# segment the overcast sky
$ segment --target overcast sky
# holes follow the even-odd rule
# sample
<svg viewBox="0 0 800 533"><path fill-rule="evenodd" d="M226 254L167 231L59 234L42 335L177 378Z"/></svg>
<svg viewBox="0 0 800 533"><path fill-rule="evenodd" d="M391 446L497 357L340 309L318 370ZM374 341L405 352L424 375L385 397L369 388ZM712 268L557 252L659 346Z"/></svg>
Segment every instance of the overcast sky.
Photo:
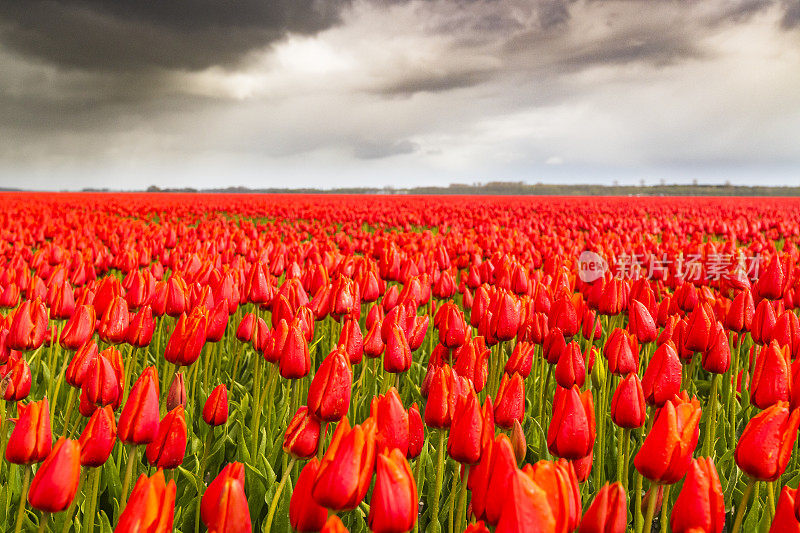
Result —
<svg viewBox="0 0 800 533"><path fill-rule="evenodd" d="M0 0L0 186L47 189L99 187L134 189L150 186L407 186L496 180L631 184L668 182L800 184L800 0L536 0L346 0L171 0L165 3L136 0Z"/></svg>

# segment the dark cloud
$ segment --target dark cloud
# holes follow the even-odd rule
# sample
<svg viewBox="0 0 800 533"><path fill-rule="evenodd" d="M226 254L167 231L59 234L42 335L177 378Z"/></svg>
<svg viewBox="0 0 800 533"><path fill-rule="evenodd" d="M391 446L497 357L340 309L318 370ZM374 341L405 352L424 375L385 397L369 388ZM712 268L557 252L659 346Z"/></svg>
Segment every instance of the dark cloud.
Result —
<svg viewBox="0 0 800 533"><path fill-rule="evenodd" d="M469 69L464 71L449 72L443 71L435 72L410 72L406 75L402 75L395 78L377 88L373 92L387 96L408 96L422 92L441 92L475 86L486 81L492 77L495 71L487 69Z"/></svg>
<svg viewBox="0 0 800 533"><path fill-rule="evenodd" d="M781 22L783 29L793 29L800 26L800 1L796 0L783 0L783 3L785 11Z"/></svg>
<svg viewBox="0 0 800 533"><path fill-rule="evenodd" d="M338 0L241 0L234 1L192 0L144 1L140 0L33 0L13 1L0 2L0 42L9 49L62 66L102 71L139 70L154 67L195 70L214 65L234 65L248 52L282 37L288 32L312 34L339 22L339 10L349 2Z"/></svg>
<svg viewBox="0 0 800 533"><path fill-rule="evenodd" d="M353 152L356 158L364 160L379 159L416 152L420 148L417 144L408 140L401 140L393 143L384 143L369 141L365 141L355 144Z"/></svg>

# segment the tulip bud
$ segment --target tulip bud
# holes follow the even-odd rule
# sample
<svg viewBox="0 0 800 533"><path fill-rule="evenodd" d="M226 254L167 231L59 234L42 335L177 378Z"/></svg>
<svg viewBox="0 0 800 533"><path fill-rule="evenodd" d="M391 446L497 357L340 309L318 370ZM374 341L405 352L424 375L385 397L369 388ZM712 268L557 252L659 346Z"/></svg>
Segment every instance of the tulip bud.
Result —
<svg viewBox="0 0 800 533"><path fill-rule="evenodd" d="M60 339L60 343L63 348L71 350L76 350L88 342L95 330L96 317L94 307L87 305L79 306L65 325L61 333Z"/></svg>
<svg viewBox="0 0 800 533"><path fill-rule="evenodd" d="M717 374L724 374L728 369L730 365L730 350L727 333L721 323L717 322L716 327L709 346L702 356L702 366L706 371Z"/></svg>
<svg viewBox="0 0 800 533"><path fill-rule="evenodd" d="M629 334L621 328L616 328L610 335L603 349L603 353L608 361L608 370L613 374L623 376L632 373L638 372L639 366L639 347L635 337Z"/></svg>
<svg viewBox="0 0 800 533"><path fill-rule="evenodd" d="M789 401L792 392L791 365L788 349L779 347L777 342L773 341L759 352L752 377L751 386L751 402L759 408L763 409L781 401Z"/></svg>
<svg viewBox="0 0 800 533"><path fill-rule="evenodd" d="M644 373L642 381L642 386L646 402L652 406L661 407L678 393L680 389L682 366L673 344L669 341L656 349Z"/></svg>
<svg viewBox="0 0 800 533"><path fill-rule="evenodd" d="M737 464L744 473L757 480L773 481L779 477L785 470L795 442L800 424L800 410L795 409L790 412L788 402L777 402L756 415L747 424L736 446L734 457Z"/></svg>
<svg viewBox="0 0 800 533"><path fill-rule="evenodd" d="M525 531L555 532L557 523L547 499L545 491L540 487L528 476L522 471L516 470L511 474L500 517L495 533L515 533Z"/></svg>
<svg viewBox="0 0 800 533"><path fill-rule="evenodd" d="M120 297L114 298L102 317L98 330L98 333L101 339L112 344L119 344L125 342L130 319L127 303L124 298Z"/></svg>
<svg viewBox="0 0 800 533"><path fill-rule="evenodd" d="M511 440L515 456L518 464L523 462L525 458L527 450L527 444L523 429L518 420L514 420L514 424L513 424Z"/></svg>
<svg viewBox="0 0 800 533"><path fill-rule="evenodd" d="M192 311L191 315L181 314L175 327L167 343L164 354L167 361L176 365L185 366L191 365L198 359L206 340L206 314L204 308L200 307Z"/></svg>
<svg viewBox="0 0 800 533"><path fill-rule="evenodd" d="M341 520L337 515L331 515L325 523L320 533L349 533L348 529L344 525ZM396 289L396 286L391 287Z"/></svg>
<svg viewBox="0 0 800 533"><path fill-rule="evenodd" d="M406 371L411 367L412 359L411 348L404 331L397 323L392 323L386 340L386 345L384 351L384 368L386 372L395 373L401 373Z"/></svg>
<svg viewBox="0 0 800 533"><path fill-rule="evenodd" d="M480 404L474 391L470 390L458 400L452 419L447 444L447 451L452 458L460 463L472 465L479 461L481 452L481 438L483 422Z"/></svg>
<svg viewBox="0 0 800 533"><path fill-rule="evenodd" d="M146 446L146 456L149 463L157 468L170 469L176 468L182 464L186 449L187 441L187 429L183 406L179 405L167 413L159 425L156 438Z"/></svg>
<svg viewBox="0 0 800 533"><path fill-rule="evenodd" d="M545 492L550 507L556 522L564 531L574 531L579 523L582 508L578 483L573 465L568 461L561 459L556 462L542 460L532 465L525 465L522 470L527 475Z"/></svg>
<svg viewBox="0 0 800 533"><path fill-rule="evenodd" d="M534 345L529 343L520 341L516 343L512 352L505 366L505 374L519 373L525 379L530 373L532 365L534 352Z"/></svg>
<svg viewBox="0 0 800 533"><path fill-rule="evenodd" d="M408 454L409 448L410 430L409 413L403 406L399 394L395 388L391 387L385 395L373 398L371 409L371 417L375 419L377 428L376 441L377 453L388 452L395 448L399 449L404 456Z"/></svg>
<svg viewBox="0 0 800 533"><path fill-rule="evenodd" d="M628 429L638 428L643 426L646 418L646 408L643 390L637 374L633 373L621 380L615 391L611 401L611 416L613 421L617 426Z"/></svg>
<svg viewBox="0 0 800 533"><path fill-rule="evenodd" d="M514 420L522 421L524 417L525 401L525 393L524 382L522 378L518 373L510 377L506 374L503 374L495 402L494 416L496 424L505 429L512 429Z"/></svg>
<svg viewBox="0 0 800 533"><path fill-rule="evenodd" d="M159 432L159 401L158 378L155 366L146 368L133 386L125 405L122 410L118 425L118 434L120 441L126 444L147 444L155 440Z"/></svg>
<svg viewBox="0 0 800 533"><path fill-rule="evenodd" d="M417 458L421 452L425 441L424 432L424 427L420 413L417 404L414 402L408 411L409 429L409 443L407 455L407 458L412 459Z"/></svg>
<svg viewBox="0 0 800 533"><path fill-rule="evenodd" d="M320 422L309 411L308 407L302 406L298 410L289 423L284 435L283 450L294 457L301 459L306 459L315 455L317 451L320 435Z"/></svg>
<svg viewBox="0 0 800 533"><path fill-rule="evenodd" d="M43 400L25 405L18 405L18 418L15 426L8 440L5 456L8 461L15 464L32 464L42 462L51 451L52 443L52 436L50 424L50 413L48 399L44 398Z"/></svg>
<svg viewBox="0 0 800 533"><path fill-rule="evenodd" d="M47 310L44 304L40 299L36 298L34 301L27 300L20 305L13 313L13 318L9 327L9 333L6 341L8 346L13 350L26 351L34 350L41 346L44 341L47 328L48 318Z"/></svg>
<svg viewBox="0 0 800 533"><path fill-rule="evenodd" d="M664 484L675 483L684 476L688 468L699 437L699 422L701 414L699 403L696 399L684 402L677 398L668 402L658 411L651 431L647 434L641 447L634 460L635 467L643 476L657 483Z"/></svg>
<svg viewBox="0 0 800 533"><path fill-rule="evenodd" d="M556 365L555 372L556 381L562 388L569 388L574 385L583 386L586 378L586 363L582 352L577 342L571 341L563 350Z"/></svg>
<svg viewBox="0 0 800 533"><path fill-rule="evenodd" d="M625 533L627 524L626 505L626 497L625 490L619 482L604 485L597 494L584 515L580 526L579 533Z"/></svg>
<svg viewBox="0 0 800 533"><path fill-rule="evenodd" d="M738 293L731 304L725 319L725 328L739 333L750 330L755 311L754 301L751 293L748 289Z"/></svg>
<svg viewBox="0 0 800 533"><path fill-rule="evenodd" d="M655 341L657 337L657 329L654 321L649 311L646 306L637 300L633 300L629 310L629 321L628 328L631 333L636 337L639 342L644 344Z"/></svg>
<svg viewBox="0 0 800 533"><path fill-rule="evenodd" d="M171 411L180 405L185 408L187 403L187 396L184 379L184 376L182 372L177 372L174 376L167 395L166 406L167 411Z"/></svg>
<svg viewBox="0 0 800 533"><path fill-rule="evenodd" d="M402 533L413 529L418 513L418 498L415 480L404 454L397 448L388 453L383 453L378 456L375 487L372 494L368 519L370 529L376 533Z"/></svg>
<svg viewBox="0 0 800 533"><path fill-rule="evenodd" d="M313 457L303 468L297 480L290 500L289 517L291 527L298 532L316 532L324 527L328 514L327 509L317 504L312 497L312 487L319 468L319 461Z"/></svg>
<svg viewBox="0 0 800 533"><path fill-rule="evenodd" d="M725 505L720 482L715 466L711 458L701 458L693 460L680 493L672 509L670 525L673 532L678 533L689 533L697 531L703 531L711 533L722 533L725 525Z"/></svg>
<svg viewBox="0 0 800 533"><path fill-rule="evenodd" d="M796 516L797 489L793 489L788 486L784 486L780 493L774 517L768 533L800 533L800 523Z"/></svg>
<svg viewBox="0 0 800 533"><path fill-rule="evenodd" d="M202 521L211 532L239 533L251 533L252 526L245 489L245 473L244 464L234 462L226 465L220 473L208 486L201 500L200 507Z"/></svg>
<svg viewBox="0 0 800 533"><path fill-rule="evenodd" d="M115 528L115 533L138 533L144 531L151 531L157 533L167 533L173 530L176 485L173 480L165 484L163 470L159 470L150 478L142 474L137 481Z"/></svg>
<svg viewBox="0 0 800 533"><path fill-rule="evenodd" d="M77 492L81 469L80 458L81 451L79 442L61 437L42 464L37 470L30 485L28 500L32 507L44 512L54 513L66 510L72 502Z"/></svg>
<svg viewBox="0 0 800 533"><path fill-rule="evenodd" d="M228 419L228 406L227 389L225 385L221 384L216 387L209 396L204 405L202 413L203 419L208 425L213 427L225 424Z"/></svg>
<svg viewBox="0 0 800 533"><path fill-rule="evenodd" d="M3 379L2 382L6 385L3 394L4 401L19 401L26 398L30 392L32 379L30 368L26 360L12 355L9 359L7 364L0 368L0 375Z"/></svg>
<svg viewBox="0 0 800 533"><path fill-rule="evenodd" d="M715 330L715 320L713 311L707 303L703 303L695 306L689 317L686 337L684 343L685 348L692 352L702 352L706 350L710 344Z"/></svg>
<svg viewBox="0 0 800 533"><path fill-rule="evenodd" d="M302 331L297 323L293 322L289 325L285 343L284 343L279 362L280 375L285 379L298 379L308 375L310 368L310 356L308 344Z"/></svg>
<svg viewBox="0 0 800 533"><path fill-rule="evenodd" d="M772 340L772 336L776 321L776 315L773 306L768 300L765 299L760 301L756 308L751 327L751 334L753 341L757 344L767 344Z"/></svg>
<svg viewBox="0 0 800 533"><path fill-rule="evenodd" d="M323 361L313 378L309 387L307 402L309 409L318 419L328 422L334 422L339 420L347 413L350 403L352 383L352 372L348 357L342 348L336 348Z"/></svg>
<svg viewBox="0 0 800 533"><path fill-rule="evenodd" d="M367 419L363 424L355 426L351 429L346 417L338 425L324 456L312 490L313 499L320 505L337 511L355 508L364 499L371 482L375 461L375 425L373 419Z"/></svg>
<svg viewBox="0 0 800 533"><path fill-rule="evenodd" d="M591 390L587 390L582 393L576 385L568 390L557 386L553 404L553 413L547 436L548 448L553 455L569 459L579 459L591 452L595 438L595 422L593 400Z"/></svg>
<svg viewBox="0 0 800 533"><path fill-rule="evenodd" d="M101 409L97 409L91 416L79 439L80 447L80 465L91 467L100 467L107 461L116 442L116 424L111 406L106 406Z"/></svg>
<svg viewBox="0 0 800 533"><path fill-rule="evenodd" d="M156 324L153 315L151 305L145 305L134 315L130 322L127 332L127 342L133 346L138 347L144 347L149 345L152 339L155 329Z"/></svg>

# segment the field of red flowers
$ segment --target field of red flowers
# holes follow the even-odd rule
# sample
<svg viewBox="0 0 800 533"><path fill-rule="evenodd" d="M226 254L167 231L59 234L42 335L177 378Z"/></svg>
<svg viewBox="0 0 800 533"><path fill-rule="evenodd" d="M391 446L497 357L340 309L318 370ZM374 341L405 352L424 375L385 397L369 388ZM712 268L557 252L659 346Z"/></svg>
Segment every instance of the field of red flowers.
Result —
<svg viewBox="0 0 800 533"><path fill-rule="evenodd" d="M449 532L800 532L800 454L797 439L800 422L800 339L800 200L784 199L185 195L181 194L32 194L0 193L0 531L104 532Z"/></svg>

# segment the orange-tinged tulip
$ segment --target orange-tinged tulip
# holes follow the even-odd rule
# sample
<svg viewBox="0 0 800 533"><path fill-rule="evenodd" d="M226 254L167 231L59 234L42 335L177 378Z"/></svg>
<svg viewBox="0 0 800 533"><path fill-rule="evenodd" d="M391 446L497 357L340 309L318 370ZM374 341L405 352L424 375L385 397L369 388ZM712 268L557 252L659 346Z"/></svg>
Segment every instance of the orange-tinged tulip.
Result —
<svg viewBox="0 0 800 533"><path fill-rule="evenodd" d="M183 405L178 405L161 420L156 438L146 446L146 456L149 463L157 468L170 469L176 468L182 463L186 451L187 439L187 429Z"/></svg>
<svg viewBox="0 0 800 533"><path fill-rule="evenodd" d="M657 483L664 484L675 483L683 477L688 469L699 437L699 424L701 413L699 402L695 399L684 402L677 397L663 406L657 413L651 430L646 436L643 444L634 460L635 467L643 476Z"/></svg>
<svg viewBox="0 0 800 533"><path fill-rule="evenodd" d="M684 484L671 512L670 527L674 533L690 533L701 531L708 533L722 533L725 523L725 505L720 482L715 466L711 458L701 458L693 460Z"/></svg>
<svg viewBox="0 0 800 533"><path fill-rule="evenodd" d="M176 486L174 481L165 482L163 471L159 470L150 478L142 474L137 481L115 528L115 533L140 533L145 531L149 533L172 533L173 527Z"/></svg>
<svg viewBox="0 0 800 533"><path fill-rule="evenodd" d="M217 426L227 423L229 413L228 404L227 389L224 384L220 384L212 391L205 403L202 412L203 419L209 426Z"/></svg>
<svg viewBox="0 0 800 533"><path fill-rule="evenodd" d="M32 301L27 300L18 308L13 313L13 318L10 324L8 337L6 342L9 347L14 350L25 351L34 350L42 345L45 339L48 321L48 314L44 303L38 298Z"/></svg>
<svg viewBox="0 0 800 533"><path fill-rule="evenodd" d="M378 456L375 487L370 502L370 508L368 520L370 529L376 533L402 533L412 529L416 521L418 510L418 499L415 481L409 465L403 453L397 449L393 449L389 454L383 453Z"/></svg>
<svg viewBox="0 0 800 533"><path fill-rule="evenodd" d="M81 450L79 442L62 437L57 442L50 453L36 472L31 483L27 501L35 508L45 512L55 513L66 510L72 502L77 492L81 466L80 459Z"/></svg>
<svg viewBox="0 0 800 533"><path fill-rule="evenodd" d="M785 471L800 425L800 410L796 409L790 411L788 402L777 402L752 418L746 426L736 446L734 457L739 468L752 478L765 481L774 481Z"/></svg>
<svg viewBox="0 0 800 533"><path fill-rule="evenodd" d="M96 317L94 307L87 305L82 305L77 307L72 316L65 325L61 333L60 340L61 347L71 350L77 350L88 342L95 330Z"/></svg>
<svg viewBox="0 0 800 533"><path fill-rule="evenodd" d="M244 489L245 473L243 463L232 462L226 465L220 473L208 486L201 500L201 519L211 533L251 533L252 527L248 504Z"/></svg>
<svg viewBox="0 0 800 533"><path fill-rule="evenodd" d="M364 499L371 481L375 463L375 422L369 418L362 424L350 428L346 416L338 425L324 456L312 490L312 494L317 503L330 509L339 510L353 509Z"/></svg>
<svg viewBox="0 0 800 533"><path fill-rule="evenodd" d="M29 394L31 387L32 377L29 365L25 359L14 355L11 355L6 365L0 367L0 375L5 386L3 397L5 401L19 401L25 399Z"/></svg>
<svg viewBox="0 0 800 533"><path fill-rule="evenodd" d="M50 422L50 413L48 399L44 398L43 400L25 405L18 405L18 419L8 441L5 456L9 462L17 464L31 464L43 461L51 451L52 445L52 436Z"/></svg>
<svg viewBox="0 0 800 533"><path fill-rule="evenodd" d="M597 494L584 515L578 533L625 533L627 524L626 505L626 493L620 482L604 485Z"/></svg>
<svg viewBox="0 0 800 533"><path fill-rule="evenodd" d="M349 533L348 529L344 525L339 517L335 515L331 515L328 519L320 532L321 533Z"/></svg>
<svg viewBox="0 0 800 533"><path fill-rule="evenodd" d="M323 361L314 376L309 386L307 401L308 408L318 419L328 422L334 422L340 420L348 411L350 404L352 381L352 371L347 353L340 347L336 347Z"/></svg>
<svg viewBox="0 0 800 533"><path fill-rule="evenodd" d="M447 444L447 451L452 458L462 464L476 464L480 459L482 443L483 419L480 403L475 392L471 390L459 400L452 418Z"/></svg>
<svg viewBox="0 0 800 533"><path fill-rule="evenodd" d="M399 449L404 456L408 454L410 441L410 432L409 411L404 408L396 388L391 387L386 394L373 398L371 406L371 416L376 422L377 431L376 438L377 453L389 452L393 449Z"/></svg>
<svg viewBox="0 0 800 533"><path fill-rule="evenodd" d="M524 417L525 401L525 390L523 378L518 374L509 377L509 374L503 374L495 402L494 411L494 418L497 425L505 429L511 429L515 420L522 422Z"/></svg>
<svg viewBox="0 0 800 533"><path fill-rule="evenodd" d="M680 392L682 365L672 342L668 342L659 346L654 353L643 375L642 386L646 402L652 406L660 407Z"/></svg>
<svg viewBox="0 0 800 533"><path fill-rule="evenodd" d="M630 429L637 428L643 426L646 418L646 408L644 395L641 383L637 374L632 373L620 381L612 397L610 410L612 419L615 424L620 427Z"/></svg>
<svg viewBox="0 0 800 533"><path fill-rule="evenodd" d="M560 530L547 499L547 495L544 490L535 483L530 477L521 471L517 470L511 475L500 518L495 533L518 533L524 531L547 533L554 533Z"/></svg>
<svg viewBox="0 0 800 533"><path fill-rule="evenodd" d="M328 515L327 509L316 503L312 497L312 489L313 483L319 469L319 461L314 457L302 469L296 483L290 499L289 518L291 527L301 533L317 532L324 526Z"/></svg>
<svg viewBox="0 0 800 533"><path fill-rule="evenodd" d="M526 465L522 471L531 478L545 493L552 513L556 522L556 530L565 533L574 531L580 522L582 508L577 478L573 465L567 461L562 459L555 462L542 460L532 465Z"/></svg>
<svg viewBox="0 0 800 533"><path fill-rule="evenodd" d="M116 441L116 424L111 406L105 406L103 409L98 409L92 414L79 439L80 447L80 461L82 466L97 467L101 466L106 462L112 451Z"/></svg>
<svg viewBox="0 0 800 533"><path fill-rule="evenodd" d="M296 458L305 459L312 457L316 454L320 435L320 422L309 410L307 406L302 406L298 410L289 423L284 435L283 450Z"/></svg>
<svg viewBox="0 0 800 533"><path fill-rule="evenodd" d="M182 313L166 345L164 355L166 360L176 365L187 366L192 364L198 359L206 340L206 312L202 307L198 307L188 315Z"/></svg>
<svg viewBox="0 0 800 533"><path fill-rule="evenodd" d="M548 430L547 438L548 448L553 455L569 459L578 459L586 456L592 450L595 438L595 422L593 398L590 389L581 393L577 385L569 389L557 387L553 404L553 415Z"/></svg>
<svg viewBox="0 0 800 533"><path fill-rule="evenodd" d="M750 393L751 401L756 407L763 409L778 402L790 400L792 389L792 377L790 356L787 347L782 348L773 340L769 345L761 349L756 360L755 368L752 375Z"/></svg>
<svg viewBox="0 0 800 533"><path fill-rule="evenodd" d="M125 405L122 410L118 426L118 435L121 442L128 444L147 444L156 439L159 429L159 404L158 377L155 367L150 366L146 369L133 386Z"/></svg>
<svg viewBox="0 0 800 533"><path fill-rule="evenodd" d="M800 533L800 522L796 516L797 494L797 489L793 489L788 486L784 486L779 496L773 520L768 533Z"/></svg>

